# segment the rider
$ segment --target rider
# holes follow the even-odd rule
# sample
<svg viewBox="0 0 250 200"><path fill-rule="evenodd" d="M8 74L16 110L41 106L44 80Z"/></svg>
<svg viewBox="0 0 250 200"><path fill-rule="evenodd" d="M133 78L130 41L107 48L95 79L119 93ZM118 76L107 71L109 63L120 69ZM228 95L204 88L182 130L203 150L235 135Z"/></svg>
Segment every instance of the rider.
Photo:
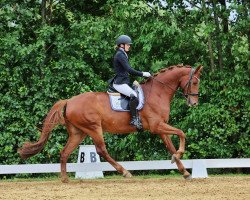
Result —
<svg viewBox="0 0 250 200"><path fill-rule="evenodd" d="M129 63L128 61L128 57L127 53L129 50L132 43L132 41L130 37L126 35L121 35L117 38L116 43L117 46L116 51L117 49L115 56L114 55L113 65L116 76L114 77L113 86L117 91L131 98L129 104L130 108L131 120L130 125L136 126L138 128L143 126L137 116L137 112L136 108L138 104L138 99L137 94L129 85L130 83L129 74L142 77L149 77L152 75L148 72L144 72L138 71L132 68Z"/></svg>

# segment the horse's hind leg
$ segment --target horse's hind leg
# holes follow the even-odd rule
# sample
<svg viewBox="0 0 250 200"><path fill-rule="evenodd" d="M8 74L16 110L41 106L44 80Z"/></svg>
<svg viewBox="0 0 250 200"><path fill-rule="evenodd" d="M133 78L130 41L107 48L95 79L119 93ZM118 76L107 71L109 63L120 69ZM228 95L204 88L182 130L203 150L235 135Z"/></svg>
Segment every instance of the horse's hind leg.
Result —
<svg viewBox="0 0 250 200"><path fill-rule="evenodd" d="M174 156L177 152L172 142L170 137L168 136L170 135L161 134L160 136L169 152L172 154L172 159L171 163L176 162L176 164L178 168L178 170L182 173L184 178L186 179L190 178L190 174L185 168L180 159Z"/></svg>
<svg viewBox="0 0 250 200"><path fill-rule="evenodd" d="M106 148L106 147L103 136L102 129L100 128L97 129L99 130L89 132L88 136L89 135L93 140L96 148L97 153L101 156L108 162L120 173L125 177L132 177L131 173L125 169L112 158L109 154Z"/></svg>
<svg viewBox="0 0 250 200"><path fill-rule="evenodd" d="M60 163L61 161L61 178L62 182L68 182L68 178L66 168L66 164L69 156L83 140L86 136L83 132L75 127L71 124L67 124L67 130L69 134L69 137L67 142L64 148L61 152Z"/></svg>

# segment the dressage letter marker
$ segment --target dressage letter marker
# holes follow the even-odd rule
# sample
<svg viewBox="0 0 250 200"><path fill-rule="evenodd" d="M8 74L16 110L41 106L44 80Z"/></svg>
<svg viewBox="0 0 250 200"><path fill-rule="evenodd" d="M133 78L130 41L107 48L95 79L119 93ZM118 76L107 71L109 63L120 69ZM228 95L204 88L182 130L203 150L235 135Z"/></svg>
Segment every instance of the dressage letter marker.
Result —
<svg viewBox="0 0 250 200"><path fill-rule="evenodd" d="M84 161L85 153L84 152L80 152L80 163L83 163Z"/></svg>
<svg viewBox="0 0 250 200"><path fill-rule="evenodd" d="M81 145L79 146L78 163L93 163L100 162L100 158L96 151L96 149L94 145ZM99 178L103 178L103 172L101 171L94 171L92 172L76 172L75 177L76 178L86 179Z"/></svg>

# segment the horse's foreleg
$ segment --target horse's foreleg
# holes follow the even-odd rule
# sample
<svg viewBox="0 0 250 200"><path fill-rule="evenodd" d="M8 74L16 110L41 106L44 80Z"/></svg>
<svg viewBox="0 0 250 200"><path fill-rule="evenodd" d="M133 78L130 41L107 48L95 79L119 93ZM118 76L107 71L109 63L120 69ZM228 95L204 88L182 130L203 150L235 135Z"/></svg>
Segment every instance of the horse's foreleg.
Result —
<svg viewBox="0 0 250 200"><path fill-rule="evenodd" d="M177 152L169 136L169 135L164 134L160 134L160 136L163 141L165 146L172 155L177 153Z"/></svg>
<svg viewBox="0 0 250 200"><path fill-rule="evenodd" d="M74 127L72 126L74 125L68 125L67 128L68 134L69 132L69 137L67 142L64 148L61 152L60 160L61 166L61 179L64 183L68 182L68 178L66 168L66 164L69 156L83 140L86 136L86 134L85 134L78 129Z"/></svg>
<svg viewBox="0 0 250 200"><path fill-rule="evenodd" d="M177 152L175 147L174 146L170 137L169 136L169 135L164 134L160 134L160 136L163 141L165 145L165 146L171 154L172 156L171 163L177 162L176 161L176 156Z"/></svg>
<svg viewBox="0 0 250 200"><path fill-rule="evenodd" d="M189 173L185 168L180 160L185 151L185 135L183 131L179 129L173 127L163 122L160 123L156 125L158 126L153 126L153 128L151 128L151 132L153 133L160 134L161 137L166 147L170 152L173 156L172 158L172 162L176 162L178 168L181 173L183 174L184 178L190 177L189 176L190 174ZM180 142L178 151L177 152L169 136L170 135L174 135L172 134L178 135L180 139Z"/></svg>
<svg viewBox="0 0 250 200"><path fill-rule="evenodd" d="M174 156L178 153L177 152L172 142L170 137L168 136L170 135L161 134L160 136L169 152L172 154L172 158L171 163L172 163L176 162L176 164L178 168L178 169L183 175L183 176L185 179L190 177L190 173L186 170L180 159L179 159Z"/></svg>
<svg viewBox="0 0 250 200"><path fill-rule="evenodd" d="M178 136L180 140L179 148L175 154L175 157L178 159L180 159L184 153L185 151L185 135L183 131L174 127L171 126L163 122L161 122L151 130L151 132L156 133L161 135L161 134L169 136L170 135L178 135ZM168 146L169 144L168 148L171 148L173 152L173 146L172 142L169 137L166 137L165 141Z"/></svg>

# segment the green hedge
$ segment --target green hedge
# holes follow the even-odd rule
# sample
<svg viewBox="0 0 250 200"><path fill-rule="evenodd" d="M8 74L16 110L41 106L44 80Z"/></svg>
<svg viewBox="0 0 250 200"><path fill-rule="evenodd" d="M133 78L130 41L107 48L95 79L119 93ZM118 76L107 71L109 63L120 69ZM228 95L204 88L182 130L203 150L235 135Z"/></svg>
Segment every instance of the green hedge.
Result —
<svg viewBox="0 0 250 200"><path fill-rule="evenodd" d="M244 15L239 15L238 21L230 24L230 31L218 39L212 34L214 25L204 23L203 15L200 11L194 10L188 12L181 6L173 10L166 8L152 9L143 1L133 1L129 4L123 1L96 1L95 11L79 9L91 5L91 0L71 6L68 1L61 1L53 5L53 12L52 21L48 23L42 23L39 2L33 3L29 1L20 2L14 1L2 1L0 12L0 141L0 164L37 163L51 163L59 162L59 153L67 141L67 134L65 128L59 127L52 132L51 137L42 152L26 161L22 161L17 153L17 149L26 141L36 141L44 118L51 107L57 100L66 98L88 91L105 91L107 86L106 81L113 76L112 67L113 46L115 38L119 35L126 33L133 38L134 44L130 53L130 63L137 69L155 72L164 67L181 63L197 66L203 63L204 69L201 79L200 98L200 105L194 108L190 108L185 105L185 100L177 95L172 103L171 109L170 124L183 130L187 136L187 141L185 158L223 158L250 157L249 116L250 109L249 96L249 39L247 33L248 22ZM169 159L170 157L158 136L145 132L126 135L114 135L106 134L105 138L109 152L117 160ZM217 61L218 52L214 49L215 70L210 72L207 42L207 34L211 34L213 49L219 40L223 42L223 60L225 65L223 70L218 70ZM70 158L69 162L75 162L77 155L77 150ZM175 147L179 144L178 137L172 136ZM91 139L87 138L83 144L92 144ZM235 5L236 9L240 12L240 5ZM228 46L232 47L228 55Z"/></svg>

